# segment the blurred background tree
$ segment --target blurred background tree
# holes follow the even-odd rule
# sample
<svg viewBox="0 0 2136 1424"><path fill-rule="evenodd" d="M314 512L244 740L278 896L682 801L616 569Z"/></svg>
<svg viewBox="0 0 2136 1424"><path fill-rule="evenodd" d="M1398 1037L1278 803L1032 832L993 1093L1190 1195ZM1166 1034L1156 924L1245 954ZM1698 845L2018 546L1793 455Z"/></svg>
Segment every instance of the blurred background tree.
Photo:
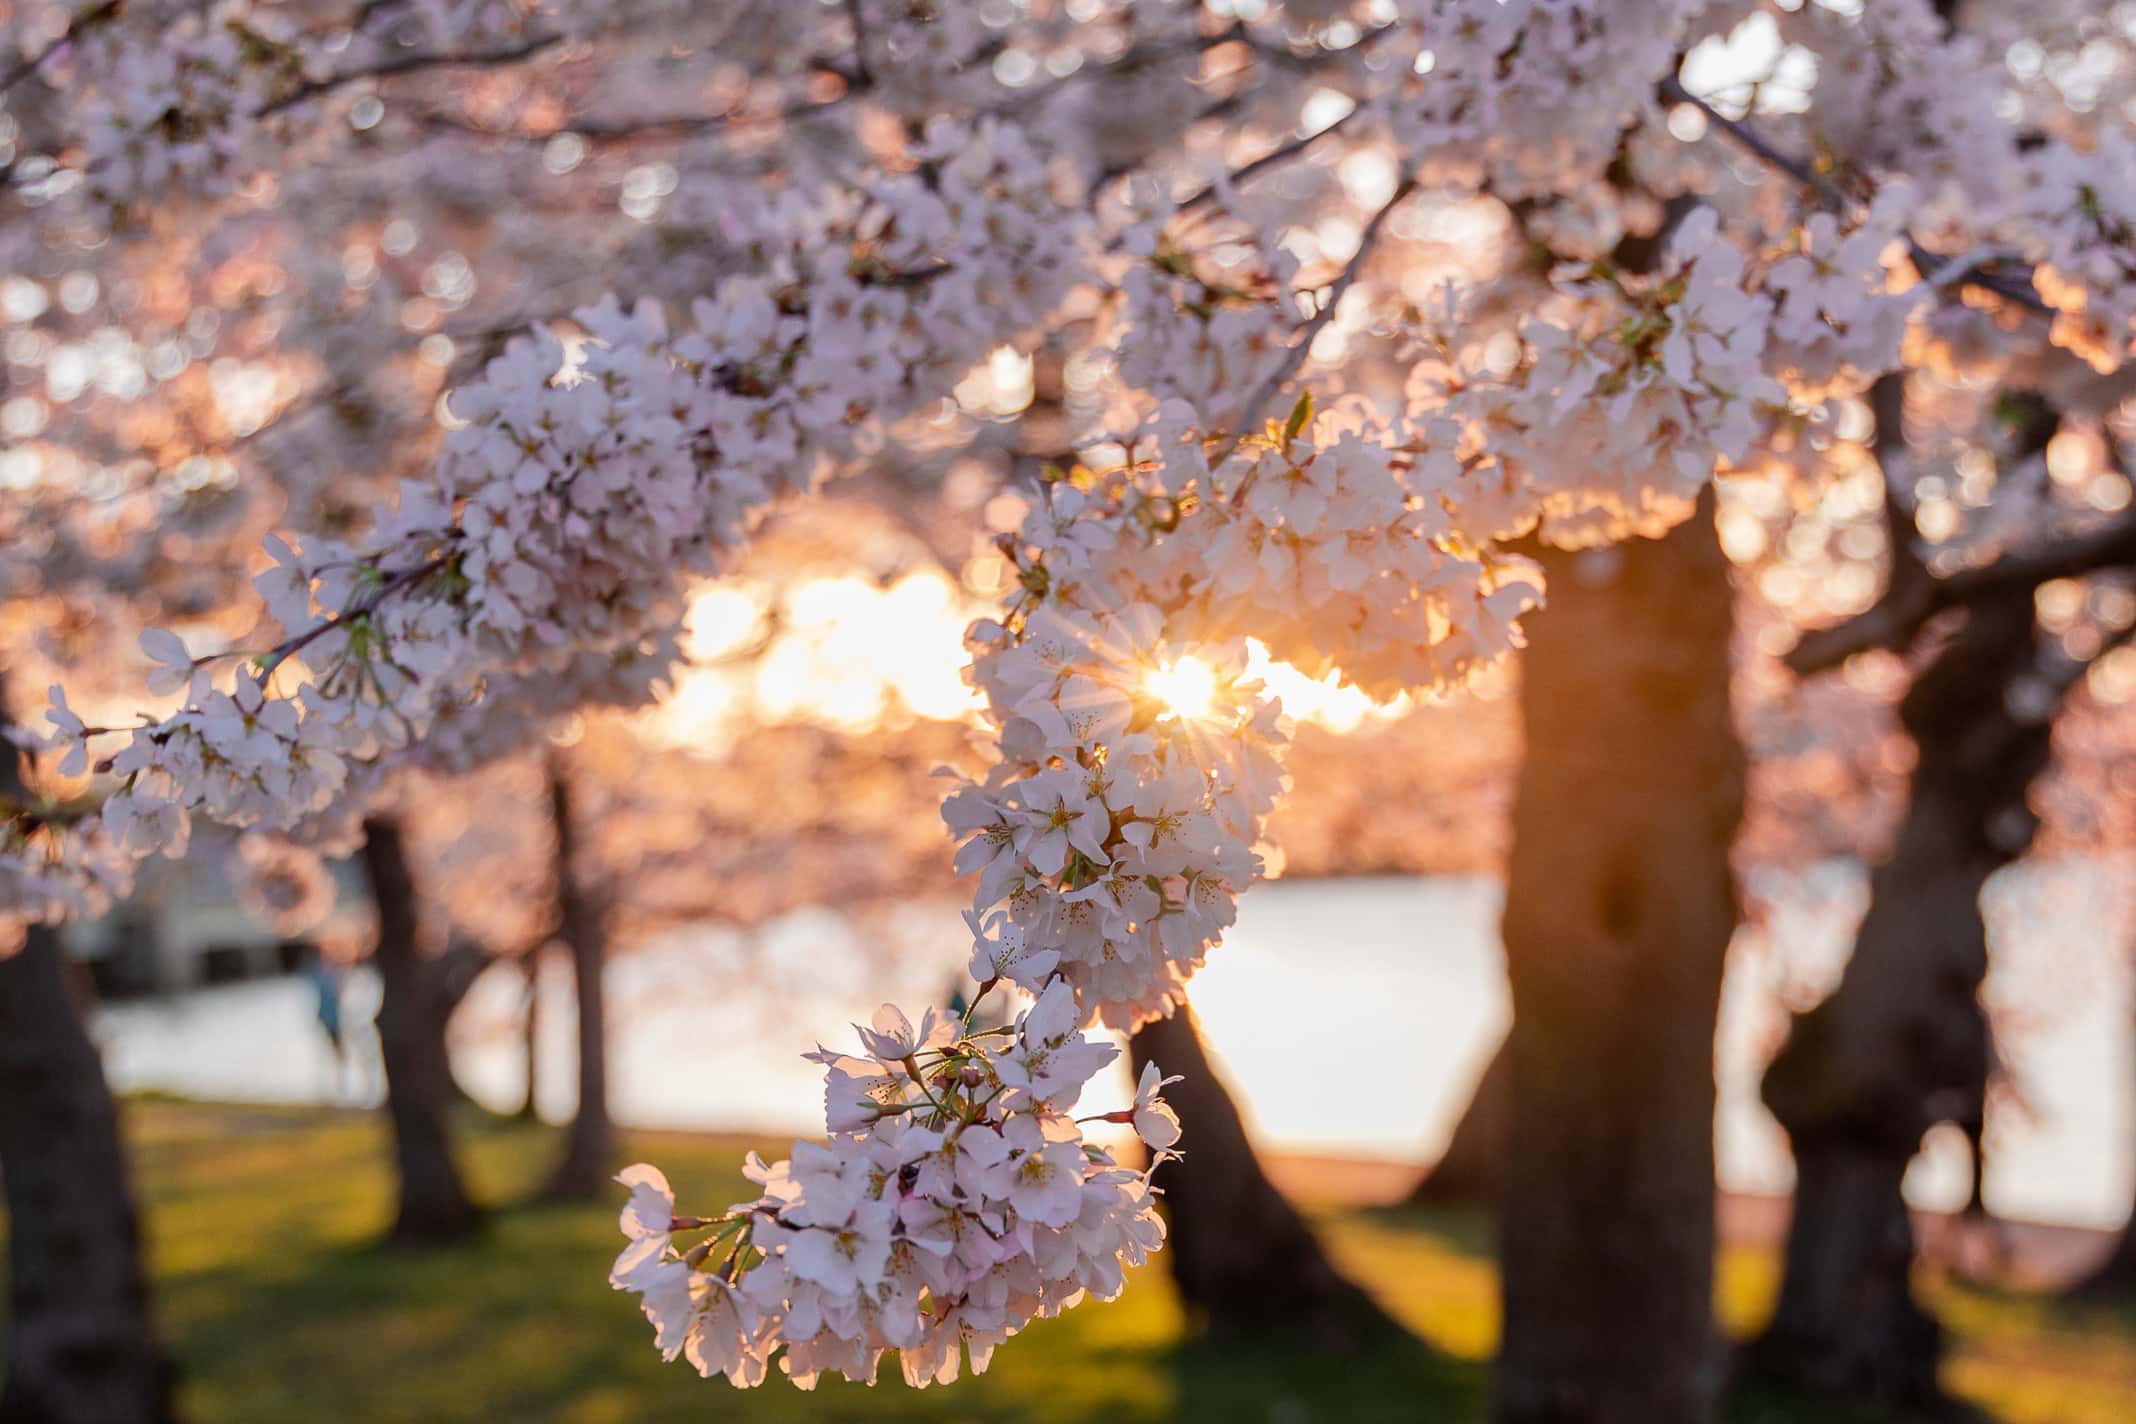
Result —
<svg viewBox="0 0 2136 1424"><path fill-rule="evenodd" d="M1502 874L1514 1025L1442 1167L1497 1206L1507 1302L1505 1418L1690 1418L1709 1413L1723 1370L1712 1312L1714 1028L1740 869L1851 856L1878 864L1845 977L1794 1029L1766 1087L1802 1175L1779 1314L1753 1358L1797 1385L1919 1404L1938 1394L1934 1324L1910 1283L1917 1256L1900 1183L1937 1123L1985 1130L1992 937L1982 887L2019 857L2127 856L2135 833L2127 391L2047 349L2036 316L1974 294L1927 319L1901 374L1813 403L1667 541L1547 556L1554 594L1518 680L1455 702L1378 705L1285 667L1269 673L1302 723L1292 769L1301 788L1269 828L1293 879L1373 873ZM0 652L17 718L46 681L99 692L92 722L135 708L140 629L175 625L217 647L251 640L259 540L272 529L351 530L436 452L445 395L532 321L558 320L629 272L636 290L679 307L737 260L716 196L736 171L790 165L794 184L894 139L810 122L861 89L849 55L789 54L758 68L721 58L735 31L777 7L619 6L596 42L436 49L429 6L279 6L300 28L348 34L279 161L230 189L99 214L71 202L49 124L64 108L68 56L7 74ZM892 967L927 957L876 929L913 903L955 900L931 771L968 755L958 629L998 597L1011 572L995 550L1102 386L1070 331L1028 350L1005 345L830 500L784 513L693 607L694 666L663 708L636 717L592 712L472 777L441 765L384 791L369 822L309 849L364 860L370 902L354 935L320 933L329 956L369 959L400 1182L396 1239L461 1237L488 1207L457 1164L454 1074L490 982L518 973L527 1106L533 1108L543 959L571 965L570 1116L547 1186L565 1199L602 1191L614 1152L607 987L665 937L713 923L743 935L721 987L774 1000L794 983L754 932L813 905L838 908ZM10 1391L107 1387L155 1409L169 1385L158 1348L47 1379L50 1262L81 1251L99 1339L153 1340L130 1225L83 1234L41 1178L71 1183L64 1206L122 1226L133 1218L114 1112L66 997L64 955L42 934L0 968L0 1053L17 1081L64 1101L78 1162L0 1138L11 1202ZM1736 220L1786 227L1803 185L1724 146L1724 111L1671 101L1672 159L1628 151L1636 183L1512 201L1451 186L1387 229L1363 281L1383 309L1419 304L1446 278L1485 294L1471 333L1486 348L1541 302L1550 265L1655 226L1671 182L1697 186ZM1135 1055L1193 1073L1189 1157L1169 1168L1181 1296L1218 1335L1285 1320L1333 1342L1376 1338L1386 1315L1282 1196L1222 1056L1184 1017L1142 1034ZM1019 86L1018 106L1097 134L1087 167L1123 172L1176 142L1227 162L1341 122L1344 44L1286 47L1265 8L1208 6L1186 47L1142 47ZM1966 32L2001 47L2031 134L2082 137L2126 112L2128 31L2102 6L2028 17L1958 6ZM1699 94L1836 170L1873 167L1880 131L1823 126L1802 103L1796 26L1843 21L1779 5L1713 15L1698 50L1738 54L1734 77ZM1339 272L1396 172L1378 146L1331 141L1265 180L1314 271ZM1392 324L1344 311L1322 334L1356 390L1397 400L1418 364ZM118 8L16 5L18 49ZM24 803L78 806L106 783L37 765ZM1752 760L1740 836L1732 703ZM737 1084L731 1122L758 1108Z"/></svg>

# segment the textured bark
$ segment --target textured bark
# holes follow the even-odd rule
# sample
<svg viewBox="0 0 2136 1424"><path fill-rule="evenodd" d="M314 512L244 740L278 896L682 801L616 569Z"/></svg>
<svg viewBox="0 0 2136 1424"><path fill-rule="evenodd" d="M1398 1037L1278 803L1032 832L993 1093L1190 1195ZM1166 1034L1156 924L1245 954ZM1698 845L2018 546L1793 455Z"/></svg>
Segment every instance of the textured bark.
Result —
<svg viewBox="0 0 2136 1424"><path fill-rule="evenodd" d="M378 938L374 958L381 981L382 999L377 1022L399 1178L399 1200L390 1240L401 1245L433 1242L462 1237L476 1227L481 1216L466 1192L451 1155L447 1117L454 1093L445 1039L446 1016L435 976L428 972L420 952L416 895L399 826L391 819L366 818L364 859L378 916Z"/></svg>
<svg viewBox="0 0 2136 1424"><path fill-rule="evenodd" d="M1772 1323L1749 1354L1755 1369L1801 1390L1937 1409L1945 1403L1937 1384L1941 1330L1910 1293L1913 1237L1899 1186L1926 1130L1943 1120L1967 1125L1979 1113L1992 1055L1987 1021L1977 995L1989 963L1979 895L1987 878L2027 849L2038 824L2025 803L2031 781L2049 765L2053 702L2059 691L2037 674L2032 595L2023 589L1981 604L1904 697L1899 713L1919 752L1907 809L1891 854L1871 875L1871 902L1838 989L1797 1020L1763 1082L1763 1095L1789 1136L1799 1178L1781 1293Z"/></svg>
<svg viewBox="0 0 2136 1424"><path fill-rule="evenodd" d="M5 1384L0 1387L0 1420L8 1424L148 1424L171 1419L173 1371L159 1341L141 1261L140 1235L118 1120L96 1048L87 1035L69 990L65 957L53 931L32 926L18 952L0 958L0 1177L5 1189L9 1299ZM16 800L23 791L15 749L0 742L0 799Z"/></svg>
<svg viewBox="0 0 2136 1424"><path fill-rule="evenodd" d="M1694 517L1664 538L1581 555L1544 550L1550 605L1529 621L1521 691L1525 737L1503 927L1514 1010L1509 1040L1511 1108L1499 1226L1504 1332L1493 1406L1500 1424L1701 1424L1712 1417L1724 1369L1711 1312L1715 1235L1713 1046L1724 955L1738 918L1729 854L1742 809L1744 762L1729 704L1730 577L1714 533L1710 491Z"/></svg>
<svg viewBox="0 0 2136 1424"><path fill-rule="evenodd" d="M607 955L606 926L601 907L584 886L574 865L577 846L568 770L553 754L548 768L548 792L554 831L555 883L560 934L571 960L577 1011L578 1102L559 1161L545 1192L552 1199L589 1199L607 1191L614 1148L614 1130L607 1099L607 1067L603 973Z"/></svg>
<svg viewBox="0 0 2136 1424"><path fill-rule="evenodd" d="M1409 1197L1411 1204L1482 1206L1495 1204L1503 1183L1506 1140L1511 1109L1511 1061L1504 1043L1499 1046L1472 1090L1470 1099L1445 1149Z"/></svg>
<svg viewBox="0 0 2136 1424"><path fill-rule="evenodd" d="M1400 1330L1365 1292L1336 1271L1300 1214L1267 1178L1256 1157L1233 1100L1206 1057L1189 1010L1182 1008L1172 1017L1143 1026L1129 1041L1136 1075L1153 1060L1167 1073L1183 1075L1165 1094L1182 1121L1184 1157L1157 1170L1169 1232L1163 1256L1190 1316L1207 1332L1220 1336L1279 1330L1304 1333L1325 1348L1351 1348L1371 1338Z"/></svg>
<svg viewBox="0 0 2136 1424"><path fill-rule="evenodd" d="M0 1174L4 1174L9 1232L9 1354L0 1412L6 1424L137 1424L170 1419L172 1372L157 1340L140 1259L140 1240L116 1115L95 1048L84 1032L67 989L65 960L52 932L34 927L21 951L0 961Z"/></svg>

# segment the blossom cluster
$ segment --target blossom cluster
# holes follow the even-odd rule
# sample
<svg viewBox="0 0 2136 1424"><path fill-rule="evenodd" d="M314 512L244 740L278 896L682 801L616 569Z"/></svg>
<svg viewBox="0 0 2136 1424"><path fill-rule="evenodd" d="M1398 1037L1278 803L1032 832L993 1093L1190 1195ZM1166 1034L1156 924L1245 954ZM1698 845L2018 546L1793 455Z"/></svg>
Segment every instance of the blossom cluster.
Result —
<svg viewBox="0 0 2136 1424"><path fill-rule="evenodd" d="M915 5L909 0L856 0L848 9L857 28L853 43L855 58L877 82L872 91L876 99L909 119L924 120L967 98L976 85L992 85L984 67L971 64L998 37L976 6Z"/></svg>
<svg viewBox="0 0 2136 1424"><path fill-rule="evenodd" d="M324 47L285 6L238 0L186 3L181 0L78 1L62 45L26 25L25 57L68 102L67 133L57 136L69 171L80 174L87 195L111 210L135 208L175 195L221 197L232 193L252 171L245 149L264 123L378 64L408 63L410 46L442 56L563 32L576 20L582 26L594 10L576 0L424 0L405 6L365 6L352 31Z"/></svg>
<svg viewBox="0 0 2136 1424"><path fill-rule="evenodd" d="M1760 7L1773 19L1779 39L1818 56L1811 108L1802 127L1821 169L1858 186L1875 186L1894 176L1911 181L1919 221L1962 228L1999 208L2019 167L2015 130L1998 108L2006 74L2002 53L1975 34L1949 24L1944 7L1930 0L1884 0L1861 6Z"/></svg>
<svg viewBox="0 0 2136 1424"><path fill-rule="evenodd" d="M1508 200L1557 192L1608 165L1628 123L1655 107L1655 81L1669 70L1699 0L1628 5L1619 0L1405 0L1396 6L1402 29L1400 56L1407 62L1399 83L1376 100L1400 149L1425 158L1433 171L1495 192Z"/></svg>
<svg viewBox="0 0 2136 1424"><path fill-rule="evenodd" d="M2060 142L2047 145L2027 163L2027 185L2017 204L2035 261L2034 284L2053 311L2052 341L2084 357L2102 374L2116 370L2136 346L2136 185L2129 176L2136 171L2136 135L2112 128L2102 130L2089 153Z"/></svg>
<svg viewBox="0 0 2136 1424"><path fill-rule="evenodd" d="M1194 253L1159 243L1160 224L1169 212L1162 209L1126 231L1126 246L1138 257L1121 276L1115 318L1121 328L1114 341L1118 381L1155 402L1182 401L1213 429L1226 429L1253 417L1246 404L1284 369L1291 340L1301 318L1294 286L1297 258L1277 248L1264 230L1253 230L1252 260L1223 273L1203 273Z"/></svg>
<svg viewBox="0 0 2136 1424"><path fill-rule="evenodd" d="M1537 599L1540 581L1529 561L1467 545L1458 534L1457 488L1346 410L1314 417L1303 399L1285 423L1236 441L1214 440L1170 410L1115 468L1065 472L1005 549L1017 560L1018 589L1003 617L973 626L969 679L984 696L997 751L983 774L949 795L942 814L960 843L957 870L976 874L973 975L1037 987L1058 975L1074 987L1085 1012L1125 1029L1172 1011L1187 980L1235 918L1237 896L1260 871L1259 830L1285 784L1281 706L1246 674L1248 636L1315 672L1339 659L1344 678L1378 695L1453 686L1516 645L1515 617Z"/></svg>
<svg viewBox="0 0 2136 1424"><path fill-rule="evenodd" d="M1870 195L1869 210L1855 237L1840 237L1842 266L1845 245L1878 234L1903 237L1908 224L1947 251L2030 261L2032 285L2052 315L2048 339L2110 373L2127 357L2136 332L2136 230L2127 177L2136 155L2125 124L2100 123L2081 138L2047 132L2021 143L2009 57L2038 44L1988 11L1975 18L1980 32L1952 25L1943 8L1923 0L1889 0L1857 8L1810 5L1767 11L1783 43L1817 55L1816 76L1799 134L1814 146L1801 157L1819 172L1824 197ZM1885 292L1880 329L1895 319L1896 304L1917 298ZM1835 219L1809 219L1826 230L1805 245L1809 257L1832 236ZM2004 265L2002 273L2022 288L2023 267ZM1776 341L1776 354L1801 351L1792 337Z"/></svg>
<svg viewBox="0 0 2136 1424"><path fill-rule="evenodd" d="M229 191L244 130L277 89L292 81L302 64L283 17L243 0L218 0L209 6L142 6L130 17L121 10L89 27L69 59L79 106L81 166L93 195L116 208L170 189L215 195Z"/></svg>
<svg viewBox="0 0 2136 1424"><path fill-rule="evenodd" d="M1868 211L1850 225L1828 211L1811 214L1791 235L1791 243L1765 273L1764 286L1774 299L1766 364L1798 399L1863 391L1877 375L1899 368L1909 325L1930 294L1925 283L1899 288L1886 265L1885 254L1904 241L1904 226L1913 208L1914 190L1902 181L1882 187Z"/></svg>
<svg viewBox="0 0 2136 1424"><path fill-rule="evenodd" d="M1772 409L1786 404L1786 393L1767 371L1766 352L1774 301L1748 284L1744 254L1719 230L1717 213L1703 206L1688 215L1670 237L1657 273L1632 276L1599 261L1557 275L1562 304L1522 323L1523 359L1509 372L1498 375L1440 331L1425 334L1444 359L1416 366L1409 389L1424 458L1465 470L1463 510L1472 537L1509 536L1543 523L1545 537L1563 546L1660 531L1682 519L1698 491L1718 470L1746 458Z"/></svg>
<svg viewBox="0 0 2136 1424"><path fill-rule="evenodd" d="M74 824L55 812L46 816L0 801L0 956L11 952L22 923L55 923L94 916L129 885L137 857L120 848L94 819ZM185 841L182 829L169 852L182 855Z"/></svg>
<svg viewBox="0 0 2136 1424"><path fill-rule="evenodd" d="M577 315L573 344L546 330L516 341L452 402L459 425L427 480L408 483L365 542L268 540L272 564L254 582L287 639L219 683L173 632L152 630L142 647L158 668L150 692L183 695L177 711L133 728L88 728L60 702L51 711L52 741L78 769L95 737L126 737L100 765L123 779L100 813L111 844L137 858L177 842L193 810L238 826L288 832L337 811L358 769L425 742L432 759L508 741L477 709L494 704L519 728L528 711L647 699L674 662L688 584L712 571L768 503L880 448L891 424L936 399L1003 334L1043 318L1077 271L1079 225L1050 198L1043 166L1014 129L936 124L919 151L927 171L886 175L861 194L772 202L735 214L762 266L725 279L678 332L649 304L627 312L613 300Z"/></svg>
<svg viewBox="0 0 2136 1424"><path fill-rule="evenodd" d="M806 1390L826 1372L873 1384L883 1354L896 1350L904 1380L914 1387L955 1381L967 1356L974 1374L985 1370L996 1346L1038 1318L1055 1316L1089 1296L1108 1301L1164 1238L1150 1173L1173 1152L1180 1124L1159 1095L1168 1078L1146 1068L1132 1106L1097 1118L1131 1124L1150 1153L1149 1167L1134 1171L1085 1138L1072 1109L1086 1082L1115 1058L1118 1048L1083 1036L1073 993L1057 980L1008 1028L977 1032L930 1009L917 1027L887 1004L860 1033L861 1057L822 1050L808 1056L826 1066L827 1143L796 1142L790 1158L766 1165L752 1153L743 1171L761 1193L715 1217L678 1216L668 1180L656 1167L632 1165L617 1179L632 1190L620 1220L628 1242L613 1266L611 1284L638 1294L661 1353L744 1387L764 1382L774 1356L791 1382Z"/></svg>

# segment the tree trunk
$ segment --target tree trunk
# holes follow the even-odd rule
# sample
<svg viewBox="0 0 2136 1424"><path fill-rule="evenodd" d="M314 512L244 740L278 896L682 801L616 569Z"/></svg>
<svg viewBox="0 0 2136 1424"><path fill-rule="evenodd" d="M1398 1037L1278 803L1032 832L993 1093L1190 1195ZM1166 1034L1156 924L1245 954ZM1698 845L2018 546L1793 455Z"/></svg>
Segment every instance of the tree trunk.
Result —
<svg viewBox="0 0 2136 1424"><path fill-rule="evenodd" d="M1919 752L1908 805L1892 853L1871 875L1871 901L1838 990L1794 1022L1790 1036L1764 1077L1763 1097L1789 1135L1799 1178L1780 1298L1772 1322L1750 1352L1752 1367L1799 1390L1932 1408L1945 1404L1937 1382L1941 1330L1910 1293L1913 1240L1900 1182L1926 1131L1940 1121L1966 1121L1979 1110L1992 1058L1988 1024L1977 995L1989 963L1979 896L1987 877L2025 851L2038 824L2025 803L2031 781L2048 766L2053 709L2060 691L2037 674L2032 593L2025 589L1973 608L1966 624L1908 690L1899 713Z"/></svg>
<svg viewBox="0 0 2136 1424"><path fill-rule="evenodd" d="M1505 1044L1499 1045L1472 1091L1470 1099L1445 1149L1407 1200L1414 1205L1490 1206L1496 1202L1502 1187L1506 1137L1511 1109L1511 1063Z"/></svg>
<svg viewBox="0 0 2136 1424"><path fill-rule="evenodd" d="M10 1274L9 1356L0 1419L8 1424L130 1424L172 1419L172 1368L157 1342L118 1121L95 1048L83 1030L66 986L66 965L55 933L33 926L19 952L0 960L0 1169L4 1169Z"/></svg>
<svg viewBox="0 0 2136 1424"><path fill-rule="evenodd" d="M1739 910L1728 856L1742 809L1744 762L1729 702L1732 585L1715 534L1710 490L1691 519L1664 538L1579 554L1543 550L1550 604L1529 622L1521 691L1525 738L1503 928L1515 1016L1507 1042L1511 1105L1499 1226L1504 1330L1493 1412L1500 1424L1702 1424L1713 1416L1724 1370L1711 1313L1715 1236L1713 1049L1723 962Z"/></svg>
<svg viewBox="0 0 2136 1424"><path fill-rule="evenodd" d="M478 1224L480 1214L465 1191L451 1155L446 1114L454 1093L445 1039L445 1018L434 981L420 956L415 892L398 823L374 816L365 820L364 860L378 914L378 938L374 959L383 990L377 1024L386 1080L387 1105L394 1134L400 1196L390 1240L397 1244L435 1242L464 1236Z"/></svg>
<svg viewBox="0 0 2136 1424"><path fill-rule="evenodd" d="M555 838L555 881L560 934L570 956L577 1009L578 1101L560 1159L544 1193L553 1200L584 1200L606 1192L614 1148L614 1131L607 1100L603 972L607 953L606 930L602 908L585 889L574 864L577 846L567 768L559 755L552 753L548 769L548 791Z"/></svg>
<svg viewBox="0 0 2136 1424"><path fill-rule="evenodd" d="M1130 1055L1137 1076L1150 1061L1183 1079L1166 1092L1185 1129L1183 1158L1158 1169L1169 1233L1164 1255L1189 1316L1215 1336L1279 1330L1304 1333L1325 1348L1351 1348L1368 1338L1401 1330L1364 1291L1335 1270L1299 1212L1270 1182L1258 1162L1232 1098L1206 1058L1189 1009L1182 1007L1172 1017L1145 1025L1130 1038Z"/></svg>
<svg viewBox="0 0 2136 1424"><path fill-rule="evenodd" d="M99 1054L86 1033L68 988L66 961L56 932L33 925L18 951L0 955L0 1179L4 1179L9 1287L6 1376L0 1391L0 1420L8 1424L153 1424L173 1418L173 1369L159 1342L141 1259L140 1235L115 1105L106 1086ZM15 748L0 741L0 800L17 801L23 790Z"/></svg>
<svg viewBox="0 0 2136 1424"><path fill-rule="evenodd" d="M2070 1295L2081 1299L2100 1300L2124 1300L2136 1296L2136 1207L2132 1207L2131 1215L2109 1257L2071 1287Z"/></svg>

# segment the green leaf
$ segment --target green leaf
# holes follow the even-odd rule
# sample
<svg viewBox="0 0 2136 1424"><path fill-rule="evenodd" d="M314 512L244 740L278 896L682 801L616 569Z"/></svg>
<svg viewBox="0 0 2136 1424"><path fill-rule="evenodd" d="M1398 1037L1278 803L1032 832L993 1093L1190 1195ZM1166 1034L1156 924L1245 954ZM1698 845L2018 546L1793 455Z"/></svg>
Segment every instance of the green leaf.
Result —
<svg viewBox="0 0 2136 1424"><path fill-rule="evenodd" d="M1303 391L1293 407L1284 426L1284 440L1286 445L1297 438L1311 421L1314 410L1313 400L1310 391Z"/></svg>

